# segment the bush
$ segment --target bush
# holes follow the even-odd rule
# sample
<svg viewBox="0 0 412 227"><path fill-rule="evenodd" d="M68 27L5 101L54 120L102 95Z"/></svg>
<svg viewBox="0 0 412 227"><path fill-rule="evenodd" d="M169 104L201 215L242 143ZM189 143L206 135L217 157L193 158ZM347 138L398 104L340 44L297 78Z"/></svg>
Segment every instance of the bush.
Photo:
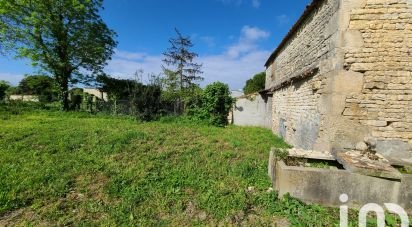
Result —
<svg viewBox="0 0 412 227"><path fill-rule="evenodd" d="M211 125L219 126L223 126L227 125L228 121L227 117L234 101L231 97L228 85L224 84L220 82L215 82L215 83L208 85L202 93L200 98L194 97L188 108L187 114L193 117L197 120L203 120L207 119Z"/></svg>

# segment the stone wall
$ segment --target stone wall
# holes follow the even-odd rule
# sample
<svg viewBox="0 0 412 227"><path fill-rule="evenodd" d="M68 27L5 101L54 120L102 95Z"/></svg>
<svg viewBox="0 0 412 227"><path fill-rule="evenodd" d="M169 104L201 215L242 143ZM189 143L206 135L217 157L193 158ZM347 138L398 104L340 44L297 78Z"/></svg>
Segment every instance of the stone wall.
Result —
<svg viewBox="0 0 412 227"><path fill-rule="evenodd" d="M273 91L273 131L284 138L289 143L300 148L311 149L320 148L319 143L319 134L323 131L322 126L322 122L324 115L320 107L322 93L325 91L326 80L327 76L334 72L336 67L336 48L338 40L338 30L337 23L340 0L325 0L320 2L318 8L309 14L297 31L280 50L274 61L267 67L266 88L281 87Z"/></svg>
<svg viewBox="0 0 412 227"><path fill-rule="evenodd" d="M321 2L317 9L310 14L299 28L281 49L275 60L267 69L267 77L266 87L269 88L274 86L284 80L296 76L298 76L306 71L320 66L323 60L333 58L335 55L335 51L337 36L337 13L339 8L340 2L339 0L326 0L317 2Z"/></svg>
<svg viewBox="0 0 412 227"><path fill-rule="evenodd" d="M273 122L273 130L289 143L302 148L311 150L316 142L320 130L321 118L321 114L318 108L318 101L320 97L321 76L316 75L284 87L273 93L273 115L275 116Z"/></svg>
<svg viewBox="0 0 412 227"><path fill-rule="evenodd" d="M412 162L412 44L412 0L315 0L315 7L305 18L293 35L289 37L285 45L278 49L273 61L267 67L266 87L273 93L273 131L282 136L295 147L320 150L338 150L353 149L365 141L376 146L376 150L395 162Z"/></svg>
<svg viewBox="0 0 412 227"><path fill-rule="evenodd" d="M358 122L369 129L368 136L375 141L378 151L393 159L400 159L411 156L412 136L412 1L402 0L365 0L361 7L351 8L350 13L350 21L347 31L352 37L352 42L346 44L344 59L344 68L348 71L362 73L364 86L359 94L352 94L347 96L345 109L343 113L344 117Z"/></svg>

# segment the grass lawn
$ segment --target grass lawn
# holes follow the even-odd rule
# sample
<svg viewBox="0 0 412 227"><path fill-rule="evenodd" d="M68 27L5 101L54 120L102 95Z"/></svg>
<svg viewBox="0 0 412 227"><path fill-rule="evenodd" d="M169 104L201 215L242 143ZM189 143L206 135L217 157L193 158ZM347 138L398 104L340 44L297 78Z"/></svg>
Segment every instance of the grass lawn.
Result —
<svg viewBox="0 0 412 227"><path fill-rule="evenodd" d="M140 123L128 118L97 116L91 116L85 113L66 113L39 111L14 114L0 111L0 225L91 225L202 225L206 224L219 225L235 224L270 225L277 223L281 226L288 222L293 225L310 226L328 226L339 223L339 211L314 205L308 206L292 198L277 199L276 192L267 192L271 185L267 172L268 152L272 146L283 147L288 146L277 138L268 130L250 127L234 127L220 128L182 121L163 121L147 123Z"/></svg>

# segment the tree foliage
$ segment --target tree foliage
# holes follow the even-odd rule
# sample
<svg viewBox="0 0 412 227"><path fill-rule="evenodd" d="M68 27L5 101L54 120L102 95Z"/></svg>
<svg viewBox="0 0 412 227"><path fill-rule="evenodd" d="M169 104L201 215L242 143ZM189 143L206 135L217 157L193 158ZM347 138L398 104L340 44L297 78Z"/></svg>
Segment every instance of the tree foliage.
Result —
<svg viewBox="0 0 412 227"><path fill-rule="evenodd" d="M6 95L6 91L10 88L10 84L8 82L1 80L0 81L0 102L1 102L5 99Z"/></svg>
<svg viewBox="0 0 412 227"><path fill-rule="evenodd" d="M101 85L101 90L108 93L109 98L115 103L119 100L124 100L128 102L130 107L130 112L135 115L142 120L151 120L157 117L161 108L161 94L162 90L160 84L156 78L152 74L149 84L143 84L137 80L117 79L111 77L107 75L101 75L96 78Z"/></svg>
<svg viewBox="0 0 412 227"><path fill-rule="evenodd" d="M249 94L257 92L262 90L265 89L266 73L264 72L262 72L257 74L251 79L247 80L245 87L243 89L245 94Z"/></svg>
<svg viewBox="0 0 412 227"><path fill-rule="evenodd" d="M39 96L39 100L43 102L48 102L52 101L57 97L58 93L58 88L54 79L48 76L40 75L35 75L33 76L27 76L23 79L20 82L17 90L19 94L31 95L35 95Z"/></svg>
<svg viewBox="0 0 412 227"><path fill-rule="evenodd" d="M133 88L136 84L137 82L133 80L123 79L119 79L113 78L105 74L100 74L102 75L97 76L97 82L101 84L101 88L100 90L107 93L109 98L110 99L114 101L119 100L125 100L130 98Z"/></svg>
<svg viewBox="0 0 412 227"><path fill-rule="evenodd" d="M198 86L197 82L201 82L204 78L199 75L203 73L201 70L202 64L195 63L194 60L199 56L195 53L189 50L194 46L190 38L182 35L176 28L175 30L178 36L169 40L171 47L165 52L163 61L165 65L162 66L165 75L164 84L166 89L167 97L176 103L175 112L178 113L183 113L183 99L191 95Z"/></svg>
<svg viewBox="0 0 412 227"><path fill-rule="evenodd" d="M188 115L193 116L199 119L204 120L209 120L210 124L217 126L223 126L227 125L228 121L228 116L229 112L232 107L234 100L230 95L230 91L228 85L220 82L214 82L216 83L209 84L201 94L199 99L193 99L193 100L188 111Z"/></svg>
<svg viewBox="0 0 412 227"><path fill-rule="evenodd" d="M17 58L29 58L34 65L51 74L56 80L59 85L63 110L68 110L68 87L70 83L77 83L89 79L93 73L101 71L105 64L112 56L116 42L114 38L115 32L108 28L99 15L99 11L102 7L102 0L0 0L0 45L3 51L14 54Z"/></svg>

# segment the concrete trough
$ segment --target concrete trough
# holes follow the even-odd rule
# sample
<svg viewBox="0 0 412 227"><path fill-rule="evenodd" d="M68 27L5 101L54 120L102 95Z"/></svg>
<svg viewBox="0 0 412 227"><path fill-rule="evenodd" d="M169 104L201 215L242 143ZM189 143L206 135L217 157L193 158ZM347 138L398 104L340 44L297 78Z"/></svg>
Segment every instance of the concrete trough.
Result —
<svg viewBox="0 0 412 227"><path fill-rule="evenodd" d="M326 169L306 167L288 166L281 160L277 160L272 151L269 162L269 174L273 184L273 188L279 192L279 196L281 197L288 193L293 197L297 198L307 203L314 203L334 207L338 207L342 205L339 199L341 194L347 194L349 198L347 205L351 208L358 209L369 203L375 203L381 205L385 203L394 203L399 205L405 209L410 214L412 214L412 175L402 174L401 180L392 180L353 173L347 170L341 169Z"/></svg>

